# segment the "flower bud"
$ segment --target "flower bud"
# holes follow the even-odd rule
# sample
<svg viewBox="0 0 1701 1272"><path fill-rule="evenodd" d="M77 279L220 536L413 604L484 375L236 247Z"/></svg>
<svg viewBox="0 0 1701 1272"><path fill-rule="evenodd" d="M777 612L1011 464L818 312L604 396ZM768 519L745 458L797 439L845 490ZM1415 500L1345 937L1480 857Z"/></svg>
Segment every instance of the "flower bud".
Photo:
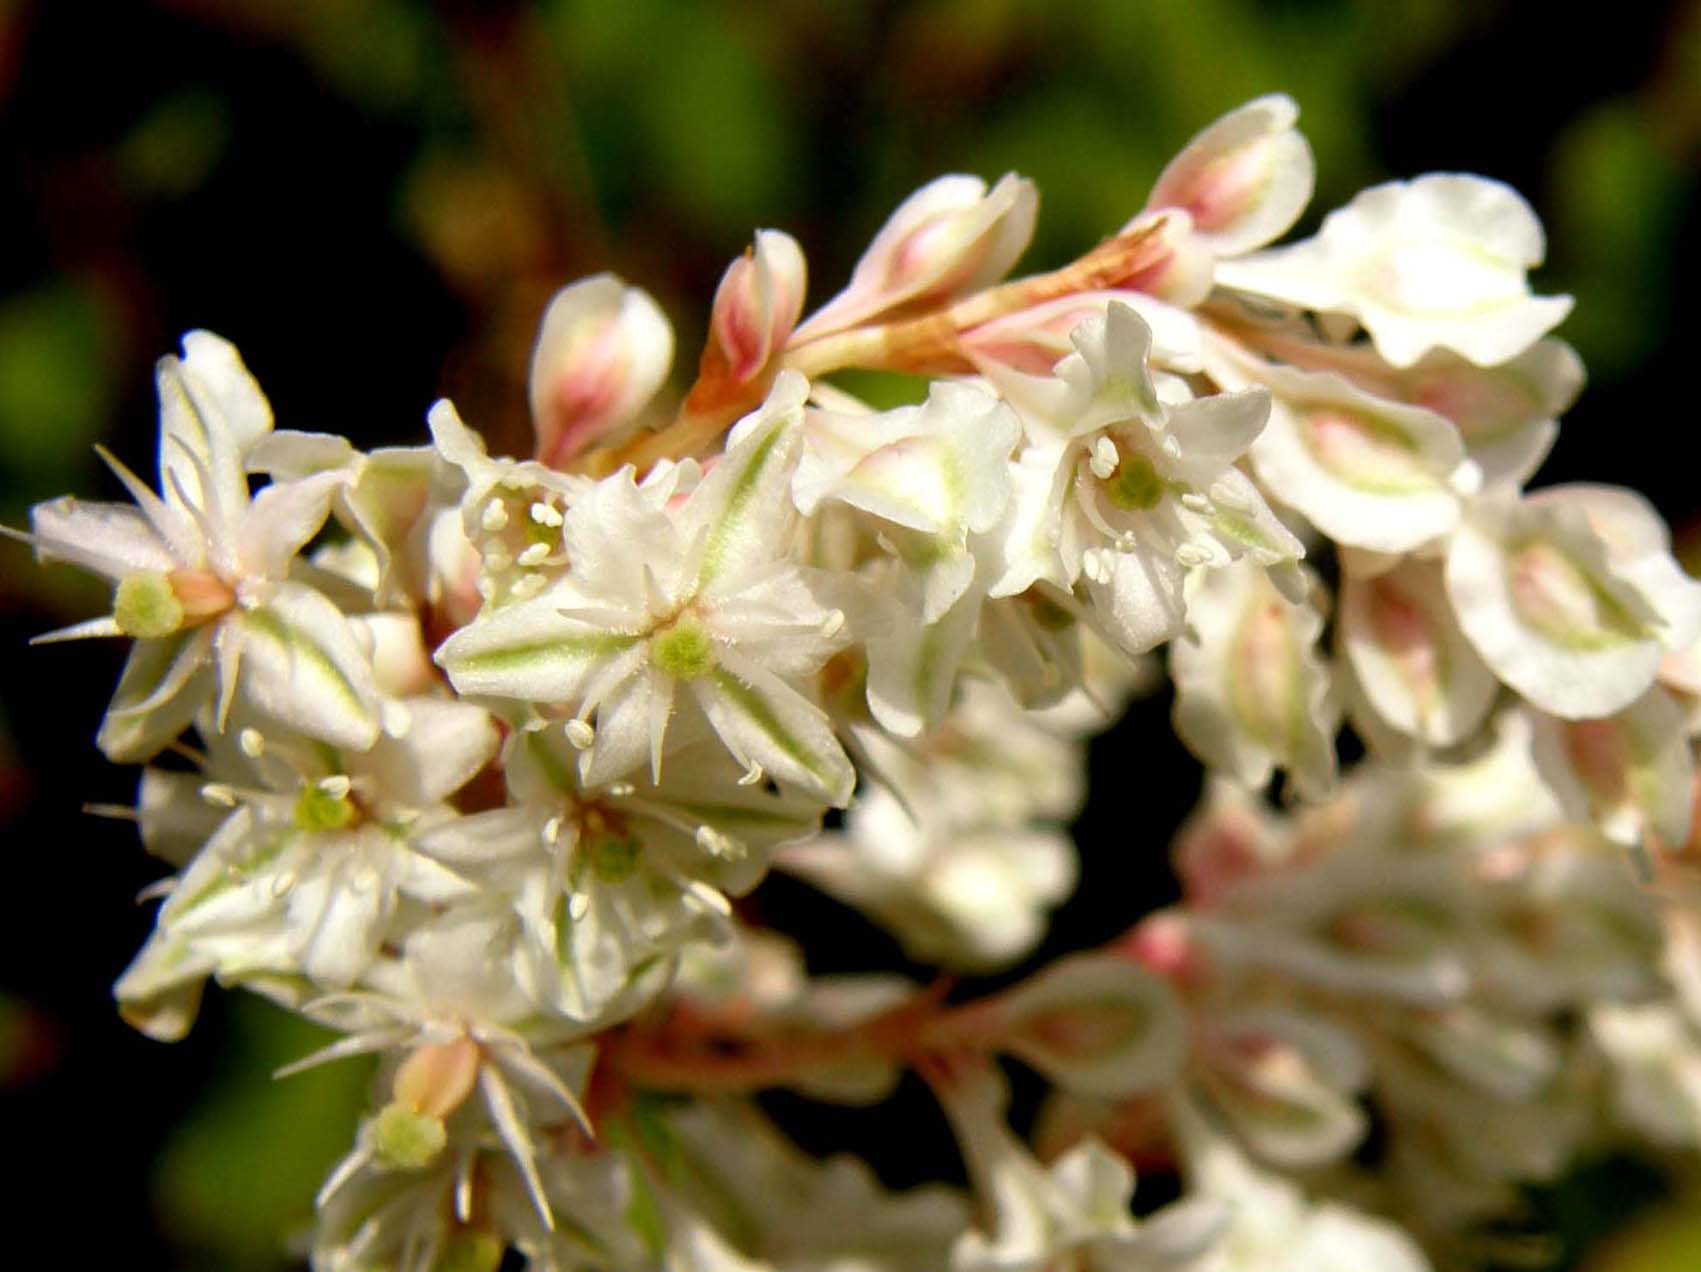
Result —
<svg viewBox="0 0 1701 1272"><path fill-rule="evenodd" d="M1028 180L1007 173L989 192L981 178L964 175L942 176L912 194L890 217L856 266L849 285L796 330L800 342L854 327L902 309L912 311L942 303L985 287L1003 277L1024 251L1032 234L1039 197Z"/></svg>
<svg viewBox="0 0 1701 1272"><path fill-rule="evenodd" d="M1170 985L1131 961L1098 954L1065 959L992 1001L994 1045L1038 1069L1064 1090L1092 1098L1115 1098L1162 1086L1179 1066L1185 1044L1185 1020Z"/></svg>
<svg viewBox="0 0 1701 1272"><path fill-rule="evenodd" d="M1299 111L1290 97L1276 93L1250 102L1218 120L1196 136L1163 170L1148 201L1148 210L1179 209L1189 214L1195 234L1218 256L1236 256L1267 244L1289 229L1311 197L1314 179L1313 159L1307 141L1293 127Z"/></svg>
<svg viewBox="0 0 1701 1272"><path fill-rule="evenodd" d="M537 444L536 457L547 466L560 467L586 447L609 438L631 423L664 381L673 355L673 335L665 317L649 294L627 285L610 273L579 281L557 293L544 313L532 357L529 390Z"/></svg>
<svg viewBox="0 0 1701 1272"><path fill-rule="evenodd" d="M727 268L717 290L712 309L709 340L703 356L702 381L727 380L740 385L756 382L763 373L772 369L792 333L802 309L806 286L806 263L800 247L792 237L777 230L759 230L753 246Z"/></svg>

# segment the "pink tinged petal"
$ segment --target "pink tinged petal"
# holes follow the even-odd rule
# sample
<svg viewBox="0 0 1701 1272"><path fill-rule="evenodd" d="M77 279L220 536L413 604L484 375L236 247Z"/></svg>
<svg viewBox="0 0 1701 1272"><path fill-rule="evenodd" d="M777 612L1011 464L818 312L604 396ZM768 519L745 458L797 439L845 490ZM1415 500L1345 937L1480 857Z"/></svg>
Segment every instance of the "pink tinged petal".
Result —
<svg viewBox="0 0 1701 1272"><path fill-rule="evenodd" d="M1473 735L1486 718L1498 691L1498 681L1476 653L1453 618L1438 566L1410 560L1374 578L1348 577L1342 584L1339 635L1342 649L1368 702L1382 720L1403 734L1435 746L1451 746Z"/></svg>
<svg viewBox="0 0 1701 1272"><path fill-rule="evenodd" d="M1629 584L1658 616L1661 643L1668 652L1688 648L1701 634L1701 584L1689 576L1672 557L1669 529L1653 506L1644 496L1623 487L1578 483L1548 487L1529 496L1531 506L1570 506L1580 509L1590 528L1605 545L1613 573Z"/></svg>
<svg viewBox="0 0 1701 1272"><path fill-rule="evenodd" d="M445 670L457 692L466 695L503 697L539 703L566 703L577 699L587 680L599 667L638 646L642 637L627 632L607 630L563 617L558 596L546 595L533 600L517 603L482 617L457 632L439 647L433 658Z"/></svg>
<svg viewBox="0 0 1701 1272"><path fill-rule="evenodd" d="M378 698L371 667L345 616L328 600L303 584L279 583L266 603L232 613L223 625L233 629L233 641L229 651L221 651L221 663L240 658L239 694L262 713L293 728L337 746L364 752L379 736Z"/></svg>
<svg viewBox="0 0 1701 1272"><path fill-rule="evenodd" d="M1561 340L1543 339L1504 365L1484 369L1452 354L1431 353L1402 378L1400 389L1406 400L1450 419L1459 429L1470 456L1482 470L1485 484L1499 482L1520 486L1536 471L1558 435L1554 419L1571 405L1584 383L1584 369L1576 353Z"/></svg>
<svg viewBox="0 0 1701 1272"><path fill-rule="evenodd" d="M1539 772L1570 818L1595 824L1609 839L1635 847L1651 837L1671 849L1682 846L1689 836L1695 769L1682 711L1666 692L1655 686L1619 713L1604 718L1567 721L1538 713L1533 716L1532 752Z"/></svg>
<svg viewBox="0 0 1701 1272"><path fill-rule="evenodd" d="M801 419L807 384L801 375L788 371L778 376L766 403L734 429L727 449L687 500L679 516L680 531L687 542L702 536L701 556L694 591L713 595L719 582L731 587L751 570L783 555L795 516L790 494L791 478L802 448Z"/></svg>
<svg viewBox="0 0 1701 1272"><path fill-rule="evenodd" d="M67 496L33 506L30 520L39 561L64 561L116 581L135 571L171 572L181 564L141 511L124 505L86 502Z"/></svg>
<svg viewBox="0 0 1701 1272"><path fill-rule="evenodd" d="M545 465L559 468L586 447L612 438L630 425L664 382L673 359L673 336L666 318L651 296L608 273L574 283L556 294L543 315L531 358L529 394L536 437L536 458Z"/></svg>
<svg viewBox="0 0 1701 1272"><path fill-rule="evenodd" d="M824 712L767 670L727 650L722 652L720 666L690 685L712 726L736 759L743 763L756 762L773 777L816 794L838 808L848 804L855 782L855 773Z"/></svg>
<svg viewBox="0 0 1701 1272"><path fill-rule="evenodd" d="M1190 312L1138 291L1104 290L1075 293L994 319L965 333L961 339L964 352L986 373L996 380L1000 371L1049 378L1056 362L1074 350L1069 336L1087 318L1102 318L1112 301L1133 307L1151 328L1153 337L1152 360L1179 371L1194 371L1200 368L1200 334L1198 321Z"/></svg>
<svg viewBox="0 0 1701 1272"><path fill-rule="evenodd" d="M1251 446L1252 467L1275 497L1303 513L1317 527L1339 543L1381 552L1405 552L1454 528L1462 505L1452 481L1466 453L1453 424L1432 412L1369 395L1334 373L1312 373L1230 359L1217 367L1233 382L1258 381L1275 394L1269 422Z"/></svg>
<svg viewBox="0 0 1701 1272"><path fill-rule="evenodd" d="M1536 504L1482 499L1451 539L1445 569L1446 590L1462 631L1499 678L1545 712L1569 719L1607 716L1629 705L1653 683L1664 652L1656 612L1645 597L1613 570L1606 547L1577 508L1563 503Z"/></svg>
<svg viewBox="0 0 1701 1272"><path fill-rule="evenodd" d="M1169 984L1132 962L1109 956L1079 955L1057 963L995 999L989 1004L1001 1023L998 1046L1035 1067L1063 1089L1093 1099L1116 1099L1160 1088L1172 1080L1180 1068L1187 1047L1187 1020Z"/></svg>
<svg viewBox="0 0 1701 1272"><path fill-rule="evenodd" d="M210 629L200 628L157 640L139 640L133 646L97 738L97 745L113 763L144 763L179 736L214 689L209 667L212 660L212 635Z"/></svg>
<svg viewBox="0 0 1701 1272"><path fill-rule="evenodd" d="M473 703L420 696L404 701L409 724L401 737L382 735L358 764L358 772L373 779L384 799L409 807L425 808L443 801L473 778L495 755L501 739L490 713Z"/></svg>
<svg viewBox="0 0 1701 1272"><path fill-rule="evenodd" d="M243 580L284 579L297 552L322 529L330 509L332 499L348 480L341 471L330 471L302 478L277 481L261 490L247 507L237 526L237 549Z"/></svg>
<svg viewBox="0 0 1701 1272"><path fill-rule="evenodd" d="M1313 799L1327 793L1336 776L1334 737L1337 721L1327 668L1315 647L1323 627L1322 617L1312 605L1293 605L1275 590L1261 569L1246 561L1198 574L1189 592L1188 620L1195 636L1172 643L1169 666L1178 691L1173 716L1178 735L1208 764L1252 788L1262 788L1277 765L1286 768L1300 790Z"/></svg>
<svg viewBox="0 0 1701 1272"><path fill-rule="evenodd" d="M783 351L802 310L806 285L806 264L801 248L791 236L777 230L758 230L753 246L727 268L715 293L710 320L710 343L704 354L703 373L726 378L737 384L748 384L770 369Z"/></svg>
<svg viewBox="0 0 1701 1272"><path fill-rule="evenodd" d="M1164 168L1148 202L1148 209L1179 208L1190 214L1195 230L1219 256L1236 256L1264 245L1288 230L1311 198L1315 169L1309 145L1294 128L1299 110L1291 98L1278 94L1256 99L1221 118L1199 134Z"/></svg>
<svg viewBox="0 0 1701 1272"><path fill-rule="evenodd" d="M963 175L944 175L913 193L889 218L855 268L849 285L798 328L794 339L800 342L856 326L900 308L918 309L976 291L1005 276L1020 256L1032 235L1038 201L1036 189L1026 180L1007 173L989 193L981 178Z"/></svg>

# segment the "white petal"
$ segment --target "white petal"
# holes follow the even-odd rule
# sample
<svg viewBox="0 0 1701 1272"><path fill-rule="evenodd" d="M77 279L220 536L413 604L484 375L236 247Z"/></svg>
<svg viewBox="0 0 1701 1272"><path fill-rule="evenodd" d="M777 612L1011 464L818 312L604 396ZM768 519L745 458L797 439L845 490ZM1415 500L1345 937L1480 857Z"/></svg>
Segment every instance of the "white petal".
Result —
<svg viewBox="0 0 1701 1272"><path fill-rule="evenodd" d="M365 751L379 736L378 697L370 665L345 616L329 601L308 586L282 582L263 605L233 612L223 623L234 633L233 649L221 657L239 659L239 691L245 699L269 717L338 746Z"/></svg>
<svg viewBox="0 0 1701 1272"><path fill-rule="evenodd" d="M825 714L792 688L762 668L728 651L714 671L691 686L714 728L738 759L757 762L772 776L818 794L837 807L848 803L856 776Z"/></svg>

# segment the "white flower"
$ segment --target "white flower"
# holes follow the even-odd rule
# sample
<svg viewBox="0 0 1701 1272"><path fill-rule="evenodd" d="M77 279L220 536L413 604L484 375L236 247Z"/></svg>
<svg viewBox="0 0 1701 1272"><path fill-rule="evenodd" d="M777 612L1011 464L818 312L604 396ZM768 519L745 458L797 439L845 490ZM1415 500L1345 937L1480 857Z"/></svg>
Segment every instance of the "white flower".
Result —
<svg viewBox="0 0 1701 1272"><path fill-rule="evenodd" d="M361 978L403 900L438 906L473 893L471 884L420 850L423 832L455 815L445 802L494 755L498 736L486 712L470 703L420 698L403 705L408 727L401 739L385 735L366 752L342 753L242 726L243 751L225 744L214 747L211 769L198 785L176 781L169 788L176 798L213 800L233 809L182 872L161 909L155 933L114 989L131 1020L155 1034L177 1036L189 1027L182 996L211 971L226 979L296 974L323 988L344 989Z"/></svg>
<svg viewBox="0 0 1701 1272"><path fill-rule="evenodd" d="M1059 1266L1086 1272L1150 1272L1191 1267L1221 1234L1227 1214L1218 1202L1183 1201L1137 1223L1129 1211L1135 1180L1127 1162L1090 1136L1046 1168L1011 1133L1003 1119L1005 1093L994 1071L972 1061L932 1074L934 1089L951 1121L976 1188L989 1212L987 1229L966 1232L951 1250L950 1272L1034 1272Z"/></svg>
<svg viewBox="0 0 1701 1272"><path fill-rule="evenodd" d="M665 379L673 359L673 335L665 315L647 293L606 272L577 282L556 293L542 316L532 354L529 375L529 396L536 438L536 458L546 467L559 468L591 444L615 439L630 427Z"/></svg>
<svg viewBox="0 0 1701 1272"><path fill-rule="evenodd" d="M1036 422L1031 475L1017 482L1019 505L1006 551L1007 569L989 590L994 597L1012 595L1043 579L1071 588L1083 575L1098 621L1127 653L1141 653L1181 632L1184 619L1183 579L1196 566L1220 567L1245 555L1262 566L1291 562L1303 552L1235 463L1263 428L1270 405L1264 392L1217 395L1172 407L1161 401L1149 367L1150 330L1131 307L1112 302L1103 320L1087 319L1073 334L1077 352L1057 364L1055 380L1022 406Z"/></svg>
<svg viewBox="0 0 1701 1272"><path fill-rule="evenodd" d="M858 263L848 286L799 326L793 339L799 343L869 322L902 309L920 309L977 290L1005 276L1025 249L1032 234L1039 196L1031 182L1008 173L989 191L980 178L964 175L943 176L916 191L895 210Z"/></svg>
<svg viewBox="0 0 1701 1272"><path fill-rule="evenodd" d="M848 814L846 831L784 850L777 859L782 869L805 877L890 929L913 957L953 967L986 969L1008 964L1029 951L1043 935L1045 913L1072 890L1078 870L1073 847L1063 834L1048 828L1023 829L993 822L959 822L937 808L911 800L910 811L884 788L871 785Z"/></svg>
<svg viewBox="0 0 1701 1272"><path fill-rule="evenodd" d="M1330 692L1329 672L1316 647L1323 628L1323 617L1311 603L1293 604L1278 591L1262 571L1247 560L1198 574L1188 592L1188 616L1193 633L1170 644L1170 669L1177 691L1173 718L1178 735L1210 766L1255 789L1265 786L1275 766L1286 768L1300 791L1313 799L1325 793L1335 780L1336 760L1333 737L1339 717Z"/></svg>
<svg viewBox="0 0 1701 1272"><path fill-rule="evenodd" d="M599 789L580 785L571 746L559 731L522 727L510 732L503 765L508 788L518 804L447 822L423 835L424 850L476 881L517 915L527 982L542 1007L583 1023L610 1023L653 997L675 954L690 941L727 940L731 909L724 893L742 895L763 876L772 847L809 835L819 823L820 804L739 782L741 768L710 739L670 753L664 784L617 782Z"/></svg>
<svg viewBox="0 0 1701 1272"><path fill-rule="evenodd" d="M848 801L855 776L823 712L796 687L844 643L842 614L818 603L802 573L786 557L793 518L789 488L800 439L797 428L807 385L787 372L739 443L721 457L674 512L664 504L671 486L637 485L627 469L588 488L568 512L562 535L570 571L554 590L483 616L441 645L436 656L459 692L577 707L570 734L586 743L584 781L595 786L622 776L648 757L653 777L661 772L664 740L678 689L685 688L736 759L839 805Z"/></svg>
<svg viewBox="0 0 1701 1272"><path fill-rule="evenodd" d="M1166 166L1154 186L1147 205L1149 212L1178 207L1189 214L1192 229L1218 257L1236 257L1266 244L1288 230L1310 200L1314 182L1314 164L1309 145L1294 127L1299 111L1293 100L1283 94L1271 94L1247 103L1219 119L1195 136Z"/></svg>
<svg viewBox="0 0 1701 1272"><path fill-rule="evenodd" d="M1525 272L1542 261L1545 248L1541 225L1527 203L1510 187L1481 177L1442 173L1373 187L1327 217L1316 238L1219 266L1218 283L1315 310L1352 314L1368 329L1384 359L1398 367L1410 366L1432 348L1449 348L1481 366L1495 365L1518 355L1564 318L1572 306L1570 297L1532 297Z"/></svg>
<svg viewBox="0 0 1701 1272"><path fill-rule="evenodd" d="M1380 720L1405 735L1435 746L1451 746L1473 736L1486 718L1498 692L1498 681L1464 636L1451 612L1438 563L1407 558L1391 569L1368 577L1349 574L1341 584L1338 636L1340 648L1351 668L1358 687Z"/></svg>
<svg viewBox="0 0 1701 1272"><path fill-rule="evenodd" d="M1450 543L1445 574L1448 595L1462 630L1497 676L1542 710L1565 719L1595 718L1616 712L1642 695L1654 681L1664 656L1692 644L1701 628L1701 586L1686 577L1671 558L1666 528L1646 502L1629 492L1601 486L1555 487L1517 501L1505 496L1478 499Z"/></svg>
<svg viewBox="0 0 1701 1272"><path fill-rule="evenodd" d="M365 749L378 736L377 702L369 668L342 613L317 591L287 578L295 554L322 526L341 476L335 473L271 484L250 499L244 457L272 428L271 410L231 344L199 330L184 337L185 358L162 358L158 370L161 417L158 495L114 459L105 457L137 505L88 504L65 496L32 509L33 541L42 560L64 560L104 576L116 583L113 614L44 638L126 635L137 638L98 738L102 749L114 761L145 761L177 737L207 698L217 695L221 722L239 697L274 720L342 747Z"/></svg>

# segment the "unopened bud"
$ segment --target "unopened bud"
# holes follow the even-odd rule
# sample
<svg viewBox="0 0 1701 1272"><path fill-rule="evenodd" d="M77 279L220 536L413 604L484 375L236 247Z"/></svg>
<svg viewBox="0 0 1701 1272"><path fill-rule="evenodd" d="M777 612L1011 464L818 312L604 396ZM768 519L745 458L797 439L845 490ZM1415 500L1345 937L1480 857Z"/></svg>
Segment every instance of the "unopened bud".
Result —
<svg viewBox="0 0 1701 1272"><path fill-rule="evenodd" d="M580 451L615 434L631 423L664 381L673 357L672 329L653 298L611 274L602 274L568 286L554 297L542 318L530 368L530 399L537 442L536 457L547 465L559 468Z"/></svg>
<svg viewBox="0 0 1701 1272"><path fill-rule="evenodd" d="M944 1021L930 1041L938 1046L978 1045L1009 1052L1049 1077L1060 1089L1088 1098L1120 1098L1159 1087L1171 1079L1181 1063L1186 1045L1186 1019L1169 984L1129 959L1108 953L1066 958L1008 992Z"/></svg>
<svg viewBox="0 0 1701 1272"><path fill-rule="evenodd" d="M801 314L808 272L802 250L792 237L778 230L759 230L751 247L728 267L717 290L712 309L709 343L703 354L702 380L727 381L740 385L756 382L774 366Z"/></svg>
<svg viewBox="0 0 1701 1272"><path fill-rule="evenodd" d="M911 312L938 305L986 287L1004 277L1024 251L1032 235L1037 208L1037 192L1028 180L1007 173L989 192L981 178L964 175L943 176L913 193L889 218L855 268L849 286L797 329L797 340L806 341L902 311Z"/></svg>
<svg viewBox="0 0 1701 1272"><path fill-rule="evenodd" d="M1153 189L1146 210L1180 209L1189 215L1194 233L1218 256L1236 256L1265 245L1289 229L1311 197L1315 170L1309 146L1294 126L1299 110L1291 98L1277 94L1257 99L1218 120L1196 136L1166 167Z"/></svg>

